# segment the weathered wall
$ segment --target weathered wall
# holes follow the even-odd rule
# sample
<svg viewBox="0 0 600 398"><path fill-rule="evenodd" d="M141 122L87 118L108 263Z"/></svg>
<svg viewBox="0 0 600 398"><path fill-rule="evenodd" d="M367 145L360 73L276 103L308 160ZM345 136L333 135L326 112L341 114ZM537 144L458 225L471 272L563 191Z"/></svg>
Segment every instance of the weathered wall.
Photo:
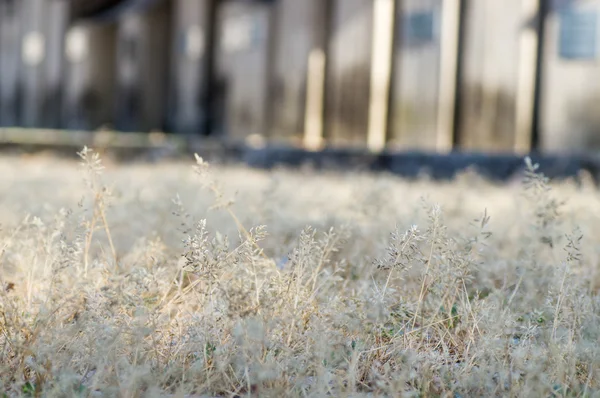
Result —
<svg viewBox="0 0 600 398"><path fill-rule="evenodd" d="M600 0L584 0L573 2L574 11L581 12L584 19L592 18L586 22L573 20L576 24L570 35L571 49L566 48L572 55L561 56L560 39L561 20L560 16L561 6L567 5L564 0L559 1L553 0L551 11L547 17L546 22L544 69L542 85L542 99L540 117L540 144L543 151L575 151L600 149L600 78L600 66L598 62L598 56L600 37Z"/></svg>
<svg viewBox="0 0 600 398"><path fill-rule="evenodd" d="M373 0L334 0L331 33L329 47L328 69L326 103L326 124L325 131L326 139L333 145L353 145L365 146L368 127L368 115L369 111L371 46L373 14Z"/></svg>
<svg viewBox="0 0 600 398"><path fill-rule="evenodd" d="M463 149L486 150L512 150L514 145L516 106L516 94L518 79L519 33L525 21L521 21L521 12L522 0L470 0L466 2L465 17L465 37L463 59L463 81L460 88L462 96L460 119L459 144Z"/></svg>
<svg viewBox="0 0 600 398"><path fill-rule="evenodd" d="M66 1L62 0L46 1L45 28L45 32L48 42L48 48L46 56L46 61L43 86L44 94L42 98L41 119L41 124L46 127L57 128L61 126L62 122L60 115L62 110L61 103L64 79L65 57L65 36L68 29L69 20L68 5Z"/></svg>
<svg viewBox="0 0 600 398"><path fill-rule="evenodd" d="M271 139L299 142L306 131L324 132L326 141L333 146L366 146L368 133L376 132L385 112L374 111L369 125L370 98L381 98L388 80L376 85L377 68L372 69L374 0L280 0L267 5L232 0L223 2L217 13L221 28L217 35L216 77L212 82L214 114L207 114L205 93L207 86L206 56L210 0L169 0L159 9L122 15L118 23L83 23L71 29L65 39L68 16L67 0L0 0L0 126L51 127L95 129L108 123L121 130L147 131L167 127L176 133L200 133L207 118L214 118L212 134L240 140L255 134ZM524 17L524 4L536 4L535 0L464 0L464 34L458 140L460 149L489 151L512 150L519 146L515 137L518 131L527 130L529 101L522 84L533 71L523 67L523 31L535 29L535 23ZM546 23L539 123L541 149L548 151L600 149L600 67L597 62L600 48L600 0L546 0L551 4ZM444 0L396 0L396 31L388 133L391 148L435 150L439 125L452 125L438 120L440 85L440 68L441 38L441 8ZM308 59L326 67L324 127L318 117L320 105L313 108L312 118L306 118ZM561 13L568 4L583 13L573 15L567 46L561 46ZM309 56L327 47L329 58Z"/></svg>
<svg viewBox="0 0 600 398"><path fill-rule="evenodd" d="M66 38L66 60L62 118L64 127L72 129L95 129L108 124L112 124L114 120L114 95L116 83L116 63L115 59L116 45L116 26L111 24L103 25L87 23L71 26Z"/></svg>
<svg viewBox="0 0 600 398"><path fill-rule="evenodd" d="M177 132L187 134L197 134L201 131L203 122L207 116L206 111L203 107L203 95L207 83L204 78L206 65L209 10L209 0L176 0L174 6L170 72L169 76L170 84L168 117L169 125Z"/></svg>
<svg viewBox="0 0 600 398"><path fill-rule="evenodd" d="M0 99L2 106L0 113L0 124L7 125L19 124L26 127L56 127L59 123L58 119L60 90L62 79L63 53L63 38L67 23L68 9L66 1L62 0L47 1L43 0L31 0L9 1L0 1L0 72L2 76L0 80Z"/></svg>
<svg viewBox="0 0 600 398"><path fill-rule="evenodd" d="M270 78L270 104L271 109L270 136L276 139L290 139L301 140L304 132L304 125L306 98L306 91L309 55L311 51L323 48L326 23L326 0L280 0L275 6L274 14L277 19L273 60L274 64L273 73Z"/></svg>
<svg viewBox="0 0 600 398"><path fill-rule="evenodd" d="M20 4L14 0L0 0L0 126L11 126L18 123L18 116L19 100L21 93L19 81L20 47L20 42L21 32L19 20L20 10Z"/></svg>
<svg viewBox="0 0 600 398"><path fill-rule="evenodd" d="M269 19L272 11L267 5L246 3L224 2L218 11L219 25L221 29L218 33L217 70L218 88L222 99L220 109L221 114L220 129L217 133L226 134L228 138L235 140L242 140L251 135L264 135L266 129L268 74L269 52L268 54Z"/></svg>
<svg viewBox="0 0 600 398"><path fill-rule="evenodd" d="M394 54L394 72L391 91L390 146L405 149L435 149L436 137L437 106L439 85L441 0L408 0L397 3L402 6L396 8L396 32Z"/></svg>
<svg viewBox="0 0 600 398"><path fill-rule="evenodd" d="M128 131L148 131L163 128L167 99L168 59L171 29L171 12L170 3L165 3L154 7L142 13L128 13L120 20L117 35L117 60L116 127L121 130Z"/></svg>

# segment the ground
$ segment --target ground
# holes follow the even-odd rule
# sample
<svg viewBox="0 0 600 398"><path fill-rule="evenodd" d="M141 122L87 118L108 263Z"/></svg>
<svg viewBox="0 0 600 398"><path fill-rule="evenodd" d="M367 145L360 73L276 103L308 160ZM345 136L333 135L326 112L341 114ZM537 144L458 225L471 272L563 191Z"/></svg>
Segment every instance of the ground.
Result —
<svg viewBox="0 0 600 398"><path fill-rule="evenodd" d="M0 160L0 392L10 396L225 396L439 396L443 397L506 396L600 396L600 272L597 259L600 251L600 197L592 182L548 184L535 169L510 185L493 184L470 173L448 182L408 181L386 174L316 172L309 170L259 170L233 166L206 165L199 159L150 164L116 164L89 153L79 163L50 156L19 157L3 155Z"/></svg>

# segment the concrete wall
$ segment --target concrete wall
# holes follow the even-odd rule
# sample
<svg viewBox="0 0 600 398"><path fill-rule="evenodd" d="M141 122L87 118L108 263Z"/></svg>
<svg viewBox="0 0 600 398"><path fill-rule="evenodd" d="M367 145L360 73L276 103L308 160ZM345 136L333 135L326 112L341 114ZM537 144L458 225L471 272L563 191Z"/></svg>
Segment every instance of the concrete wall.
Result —
<svg viewBox="0 0 600 398"><path fill-rule="evenodd" d="M573 20L580 28L570 34L574 49L590 50L597 53L588 57L582 52L577 56L561 55L560 37L561 21L560 15L561 7L566 6L566 2L553 0L551 12L547 16L546 24L544 71L542 85L542 100L540 116L540 143L543 151L575 151L600 149L600 77L600 67L598 55L600 39L600 0L584 0L572 2L573 11L580 12L582 17L596 19L596 31L587 28L592 26Z"/></svg>

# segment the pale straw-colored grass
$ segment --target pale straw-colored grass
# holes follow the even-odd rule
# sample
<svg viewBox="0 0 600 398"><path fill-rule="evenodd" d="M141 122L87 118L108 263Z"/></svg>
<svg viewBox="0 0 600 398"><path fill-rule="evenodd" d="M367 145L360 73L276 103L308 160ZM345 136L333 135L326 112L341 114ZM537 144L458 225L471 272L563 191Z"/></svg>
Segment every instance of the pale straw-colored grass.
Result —
<svg viewBox="0 0 600 398"><path fill-rule="evenodd" d="M100 165L92 152L82 152L83 168L74 162L47 157L20 158L3 156L0 164L0 396L98 397L221 396L330 396L511 397L599 396L600 364L600 197L591 183L547 184L531 166L522 184L494 185L468 173L451 182L407 181L388 175L275 170L270 172L231 166L206 166L201 160L162 164Z"/></svg>

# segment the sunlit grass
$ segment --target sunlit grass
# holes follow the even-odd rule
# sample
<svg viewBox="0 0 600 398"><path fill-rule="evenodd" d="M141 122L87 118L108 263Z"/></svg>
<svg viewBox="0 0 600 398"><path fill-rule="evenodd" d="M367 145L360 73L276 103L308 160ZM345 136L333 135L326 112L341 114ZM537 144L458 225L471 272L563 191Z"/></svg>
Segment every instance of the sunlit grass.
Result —
<svg viewBox="0 0 600 398"><path fill-rule="evenodd" d="M470 397L477 396L599 396L600 318L598 255L600 251L600 201L593 184L548 183L530 162L521 184L494 185L468 173L451 182L405 181L389 175L276 170L272 172L208 165L199 158L183 163L122 165L105 163L91 151L81 151L82 164L50 158L0 158L0 395L61 396L410 396Z"/></svg>

